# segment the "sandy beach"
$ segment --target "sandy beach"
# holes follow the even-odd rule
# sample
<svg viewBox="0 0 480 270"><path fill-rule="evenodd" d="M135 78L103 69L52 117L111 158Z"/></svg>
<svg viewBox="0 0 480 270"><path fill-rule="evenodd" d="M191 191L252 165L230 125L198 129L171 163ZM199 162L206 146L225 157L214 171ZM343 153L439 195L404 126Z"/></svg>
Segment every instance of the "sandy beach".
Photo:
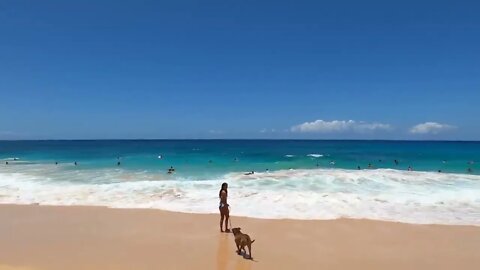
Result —
<svg viewBox="0 0 480 270"><path fill-rule="evenodd" d="M480 265L480 227L470 226L417 225L366 220L352 220L344 219L327 221L271 220L232 217L232 226L239 226L256 240L253 247L253 260L245 259L235 253L233 235L218 232L218 215L186 214L153 210L113 209L98 207L0 205L0 269L205 269L419 269L478 269Z"/></svg>

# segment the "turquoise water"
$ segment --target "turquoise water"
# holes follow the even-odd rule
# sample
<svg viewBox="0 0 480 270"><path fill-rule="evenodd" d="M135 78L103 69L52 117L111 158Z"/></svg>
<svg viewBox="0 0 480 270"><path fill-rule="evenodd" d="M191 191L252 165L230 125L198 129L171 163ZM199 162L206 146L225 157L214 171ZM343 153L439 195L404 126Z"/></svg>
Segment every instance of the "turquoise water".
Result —
<svg viewBox="0 0 480 270"><path fill-rule="evenodd" d="M225 181L230 183L229 195L233 214L264 218L327 219L343 217L380 219L418 223L465 224L480 225L480 179L478 163L480 159L480 142L376 141L312 141L290 140L159 140L101 141L0 141L0 203L34 203L58 205L104 205L112 207L155 208L186 212L216 213L218 187ZM171 165L177 170L174 174L166 174ZM244 175L250 171L255 171L254 175ZM414 171L406 171L409 166Z"/></svg>
<svg viewBox="0 0 480 270"><path fill-rule="evenodd" d="M95 169L116 167L120 156L121 168L129 170L146 170L156 172L166 171L170 166L174 166L177 172L176 176L189 177L196 179L208 178L235 171L258 171L288 169L332 168L355 169L359 166L365 170L370 163L375 168L387 168L405 170L410 166L416 171L438 171L457 173L468 173L469 168L475 173L479 173L475 161L480 160L480 142L439 142L395 141L318 141L234 140L141 140L137 141L0 141L0 159L17 158L21 161L42 164L50 164L55 162L70 164L77 160L79 166L73 169ZM393 160L399 161L397 166Z"/></svg>

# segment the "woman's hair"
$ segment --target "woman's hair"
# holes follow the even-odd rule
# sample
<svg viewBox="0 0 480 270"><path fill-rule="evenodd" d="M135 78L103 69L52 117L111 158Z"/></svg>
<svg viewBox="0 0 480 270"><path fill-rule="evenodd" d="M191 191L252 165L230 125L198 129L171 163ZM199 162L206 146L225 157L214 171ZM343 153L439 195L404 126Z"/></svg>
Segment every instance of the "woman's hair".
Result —
<svg viewBox="0 0 480 270"><path fill-rule="evenodd" d="M228 196L228 192L227 187L228 185L225 181L223 184L222 182L221 188L219 192L219 197L221 197L221 192L224 191L225 191L225 192Z"/></svg>

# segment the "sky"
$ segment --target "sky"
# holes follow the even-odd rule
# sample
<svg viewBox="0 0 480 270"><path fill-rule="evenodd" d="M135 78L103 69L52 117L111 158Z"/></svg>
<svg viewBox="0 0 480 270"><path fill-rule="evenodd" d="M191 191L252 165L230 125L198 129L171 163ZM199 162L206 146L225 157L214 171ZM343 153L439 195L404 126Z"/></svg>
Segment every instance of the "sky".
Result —
<svg viewBox="0 0 480 270"><path fill-rule="evenodd" d="M42 1L2 0L0 4L0 139L124 139L143 138L200 139L204 138L335 139L480 140L480 1L229 1L101 1Z"/></svg>

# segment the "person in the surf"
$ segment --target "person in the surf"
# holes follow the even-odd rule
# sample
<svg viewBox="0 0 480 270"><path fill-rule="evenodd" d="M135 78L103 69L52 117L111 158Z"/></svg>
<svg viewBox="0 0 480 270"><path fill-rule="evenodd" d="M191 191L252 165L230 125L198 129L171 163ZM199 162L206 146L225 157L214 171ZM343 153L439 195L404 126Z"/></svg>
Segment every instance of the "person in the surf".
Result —
<svg viewBox="0 0 480 270"><path fill-rule="evenodd" d="M230 229L228 228L229 214L229 205L227 202L228 190L228 184L226 183L222 183L221 188L219 192L219 197L220 201L219 205L220 217L220 231L223 232L230 232ZM223 222L225 226L225 230L223 230Z"/></svg>

